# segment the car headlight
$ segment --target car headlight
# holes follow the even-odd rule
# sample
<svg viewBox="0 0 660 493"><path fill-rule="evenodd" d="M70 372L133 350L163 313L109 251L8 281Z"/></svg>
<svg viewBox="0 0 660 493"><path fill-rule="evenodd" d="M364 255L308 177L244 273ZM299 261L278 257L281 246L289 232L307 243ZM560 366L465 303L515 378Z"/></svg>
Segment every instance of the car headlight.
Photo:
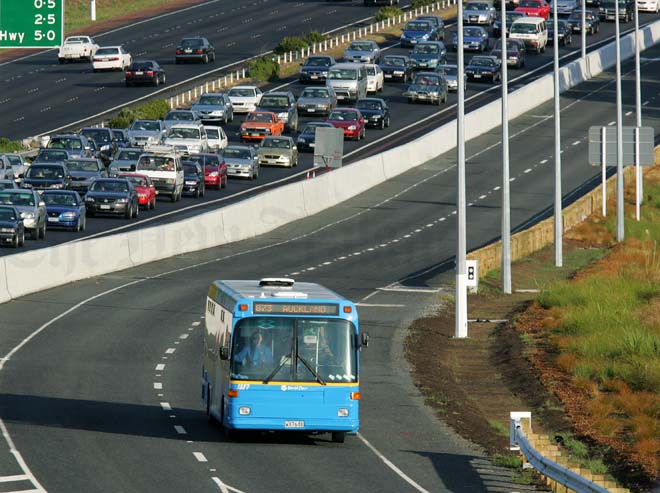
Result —
<svg viewBox="0 0 660 493"><path fill-rule="evenodd" d="M106 151L110 150L110 145L108 144L106 144L100 147L101 152L102 151Z"/></svg>
<svg viewBox="0 0 660 493"><path fill-rule="evenodd" d="M282 113L278 113L277 115L279 119L288 119L288 113L286 112L280 112Z"/></svg>
<svg viewBox="0 0 660 493"><path fill-rule="evenodd" d="M279 156L278 160L283 161L289 161L290 159L289 157L285 155L280 155L282 156Z"/></svg>
<svg viewBox="0 0 660 493"><path fill-rule="evenodd" d="M88 196L86 197L85 198L85 202L87 202L91 203L95 202L95 201L94 197Z"/></svg>
<svg viewBox="0 0 660 493"><path fill-rule="evenodd" d="M120 198L115 202L120 203L127 203L128 201L128 199L126 198Z"/></svg>
<svg viewBox="0 0 660 493"><path fill-rule="evenodd" d="M301 137L300 136L297 140L298 143L306 143L306 139Z"/></svg>
<svg viewBox="0 0 660 493"><path fill-rule="evenodd" d="M76 213L72 212L66 212L62 214L62 217L65 218L69 219L73 219L77 217Z"/></svg>
<svg viewBox="0 0 660 493"><path fill-rule="evenodd" d="M425 34L424 34L420 37L423 39L427 39L429 38L429 34L427 33Z"/></svg>
<svg viewBox="0 0 660 493"><path fill-rule="evenodd" d="M14 233L16 232L15 228L2 228L1 227L0 232L7 233Z"/></svg>
<svg viewBox="0 0 660 493"><path fill-rule="evenodd" d="M219 176L219 172L218 171L214 171L210 173L209 176L213 177L217 177Z"/></svg>
<svg viewBox="0 0 660 493"><path fill-rule="evenodd" d="M353 131L357 129L357 126L356 125L352 125L348 127L348 131L349 130Z"/></svg>
<svg viewBox="0 0 660 493"><path fill-rule="evenodd" d="M34 219L35 215L34 212L21 212L20 214L21 218L26 219Z"/></svg>
<svg viewBox="0 0 660 493"><path fill-rule="evenodd" d="M402 71L394 71L394 73L393 71L394 75L402 75L405 73Z"/></svg>
<svg viewBox="0 0 660 493"><path fill-rule="evenodd" d="M48 188L55 189L60 189L64 188L64 184L60 183L55 183L57 184L53 184Z"/></svg>
<svg viewBox="0 0 660 493"><path fill-rule="evenodd" d="M321 72L322 75L327 77L328 75L328 71L325 71Z"/></svg>
<svg viewBox="0 0 660 493"><path fill-rule="evenodd" d="M349 409L347 408L339 408L337 414L338 417L348 417L349 415Z"/></svg>
<svg viewBox="0 0 660 493"><path fill-rule="evenodd" d="M148 194L144 193L139 193L138 196L140 198L147 198L148 196Z"/></svg>

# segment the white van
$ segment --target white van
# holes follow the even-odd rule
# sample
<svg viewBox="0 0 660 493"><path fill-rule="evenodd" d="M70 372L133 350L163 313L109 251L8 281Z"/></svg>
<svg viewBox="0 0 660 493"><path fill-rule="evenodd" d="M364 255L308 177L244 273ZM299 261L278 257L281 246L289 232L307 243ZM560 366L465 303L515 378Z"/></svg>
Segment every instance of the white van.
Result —
<svg viewBox="0 0 660 493"><path fill-rule="evenodd" d="M336 95L338 100L356 101L367 96L368 75L365 66L359 63L339 63L330 67L326 81L326 86L332 88Z"/></svg>
<svg viewBox="0 0 660 493"><path fill-rule="evenodd" d="M149 176L153 182L159 195L169 195L173 203L181 199L184 185L184 173L180 155L177 151L170 146L162 145L145 146L145 151L140 155L135 168L135 173L143 174Z"/></svg>
<svg viewBox="0 0 660 493"><path fill-rule="evenodd" d="M533 50L539 53L544 52L548 41L548 32L546 22L542 17L524 17L514 21L509 30L509 35L510 39L520 39L524 42L528 50Z"/></svg>

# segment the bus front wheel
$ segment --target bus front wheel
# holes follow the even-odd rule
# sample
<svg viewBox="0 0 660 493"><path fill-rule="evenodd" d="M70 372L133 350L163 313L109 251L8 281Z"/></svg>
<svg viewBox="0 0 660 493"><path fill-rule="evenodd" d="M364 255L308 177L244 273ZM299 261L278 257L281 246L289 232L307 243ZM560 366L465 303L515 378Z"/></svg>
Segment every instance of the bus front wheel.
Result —
<svg viewBox="0 0 660 493"><path fill-rule="evenodd" d="M332 442L337 443L344 443L346 433L344 432L332 432Z"/></svg>

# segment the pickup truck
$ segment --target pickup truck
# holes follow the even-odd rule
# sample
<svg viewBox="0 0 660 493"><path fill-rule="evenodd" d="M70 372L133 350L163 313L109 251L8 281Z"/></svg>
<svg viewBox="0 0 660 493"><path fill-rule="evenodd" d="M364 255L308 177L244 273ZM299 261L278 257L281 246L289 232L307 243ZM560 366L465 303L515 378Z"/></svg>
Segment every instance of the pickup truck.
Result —
<svg viewBox="0 0 660 493"><path fill-rule="evenodd" d="M75 60L82 60L91 62L94 55L99 47L91 37L87 36L70 36L65 39L63 45L59 48L58 55L58 60L60 64Z"/></svg>

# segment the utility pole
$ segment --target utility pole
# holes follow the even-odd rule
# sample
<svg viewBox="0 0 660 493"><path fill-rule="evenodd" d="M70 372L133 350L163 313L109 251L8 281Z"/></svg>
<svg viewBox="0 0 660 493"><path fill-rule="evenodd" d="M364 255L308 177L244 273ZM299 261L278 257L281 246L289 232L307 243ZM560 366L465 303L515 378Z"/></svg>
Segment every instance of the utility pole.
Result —
<svg viewBox="0 0 660 493"><path fill-rule="evenodd" d="M505 294L511 294L512 290L511 271L510 219L510 192L509 169L509 139L508 116L508 78L507 55L506 16L506 0L501 0L501 41L502 45L501 54L501 64L502 84L501 88L502 110L502 207L501 230L501 250L502 289Z"/></svg>
<svg viewBox="0 0 660 493"><path fill-rule="evenodd" d="M563 264L563 222L562 199L561 166L561 136L560 113L559 70L558 16L557 11L557 0L553 0L553 15L554 31L553 40L554 62L554 110L555 150L554 154L555 160L555 186L554 209L554 252L555 266L560 268Z"/></svg>

